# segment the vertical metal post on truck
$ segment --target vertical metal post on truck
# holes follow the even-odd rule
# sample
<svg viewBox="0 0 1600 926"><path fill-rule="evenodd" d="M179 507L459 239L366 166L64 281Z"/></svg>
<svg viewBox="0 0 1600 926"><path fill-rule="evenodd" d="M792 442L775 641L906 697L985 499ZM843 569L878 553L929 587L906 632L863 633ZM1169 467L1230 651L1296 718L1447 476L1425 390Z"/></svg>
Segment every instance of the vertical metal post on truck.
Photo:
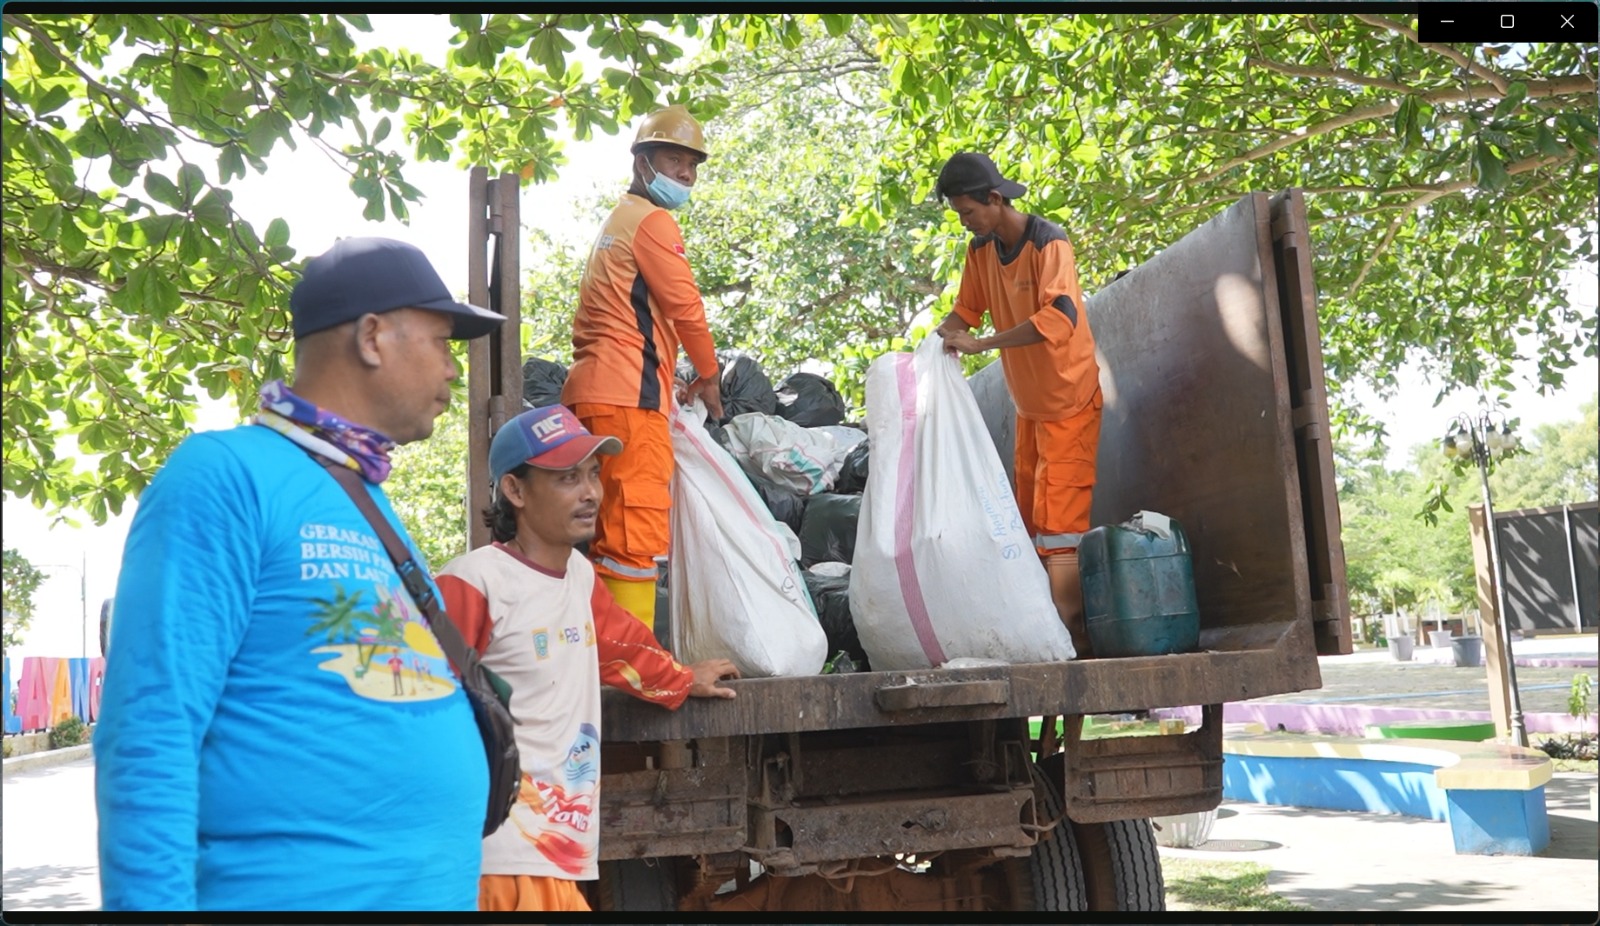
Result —
<svg viewBox="0 0 1600 926"><path fill-rule="evenodd" d="M479 515L489 504L488 448L496 429L520 411L522 400L520 281L520 217L518 177L508 174L489 180L486 167L472 167L469 176L468 257L468 302L501 313L508 320L489 336L467 342L468 420L466 513L469 550L487 544L491 538Z"/></svg>

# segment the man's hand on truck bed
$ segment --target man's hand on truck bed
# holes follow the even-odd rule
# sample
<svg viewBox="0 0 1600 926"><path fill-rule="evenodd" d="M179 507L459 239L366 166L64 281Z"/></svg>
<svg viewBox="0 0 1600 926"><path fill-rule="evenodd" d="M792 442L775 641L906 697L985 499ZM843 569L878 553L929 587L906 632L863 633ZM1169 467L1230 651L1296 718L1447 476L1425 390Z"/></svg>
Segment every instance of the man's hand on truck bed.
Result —
<svg viewBox="0 0 1600 926"><path fill-rule="evenodd" d="M692 672L694 677L689 692L690 697L712 697L728 699L736 697L736 691L716 684L722 679L727 678L737 679L741 677L737 668L729 659L712 659L693 664L688 667Z"/></svg>

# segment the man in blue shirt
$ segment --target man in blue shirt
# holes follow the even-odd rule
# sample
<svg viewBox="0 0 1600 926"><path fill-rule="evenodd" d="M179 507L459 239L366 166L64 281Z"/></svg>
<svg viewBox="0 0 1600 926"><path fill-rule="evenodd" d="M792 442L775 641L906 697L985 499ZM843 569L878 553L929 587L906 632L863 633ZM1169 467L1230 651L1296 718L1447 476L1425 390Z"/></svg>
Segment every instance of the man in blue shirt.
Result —
<svg viewBox="0 0 1600 926"><path fill-rule="evenodd" d="M277 380L263 388L260 415L248 426L186 438L143 494L125 546L95 746L101 882L105 910L475 910L483 812L489 782L484 751L465 693L371 526L311 452L360 472L373 499L416 553L381 489L393 446L428 438L458 376L450 341L488 334L505 319L494 312L456 302L421 251L397 241L355 237L309 262L291 297L296 363L294 387Z"/></svg>

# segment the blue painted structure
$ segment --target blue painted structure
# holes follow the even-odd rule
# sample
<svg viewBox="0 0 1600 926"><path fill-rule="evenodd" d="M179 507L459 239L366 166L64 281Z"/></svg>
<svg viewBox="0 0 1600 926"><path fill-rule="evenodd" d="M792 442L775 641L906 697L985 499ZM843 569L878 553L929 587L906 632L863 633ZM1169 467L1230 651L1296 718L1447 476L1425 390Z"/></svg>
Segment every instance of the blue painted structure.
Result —
<svg viewBox="0 0 1600 926"><path fill-rule="evenodd" d="M0 691L0 702L3 702L3 730L5 734L21 733L21 719L13 709L11 697L12 689L10 674L10 658L6 656L3 660L3 691Z"/></svg>
<svg viewBox="0 0 1600 926"><path fill-rule="evenodd" d="M1437 763L1396 761L1347 754L1277 755L1232 751L1224 741L1223 790L1224 799L1267 804L1403 815L1449 823L1457 854L1533 856L1549 845L1550 835L1543 782L1549 779L1547 764L1542 777L1521 775L1527 786L1504 787L1506 778L1477 777L1483 772L1463 774L1450 767L1459 761L1460 752L1439 748ZM1405 740L1409 746L1427 746L1426 741ZM1297 752L1309 743L1288 747ZM1451 787L1439 784L1448 775ZM1466 747L1470 744L1451 742L1451 746Z"/></svg>
<svg viewBox="0 0 1600 926"><path fill-rule="evenodd" d="M1505 855L1527 856L1536 854L1551 842L1543 785L1530 791L1492 790L1451 790L1447 792L1451 829L1456 852L1460 854Z"/></svg>
<svg viewBox="0 0 1600 926"><path fill-rule="evenodd" d="M1444 822L1448 819L1445 793L1435 784L1435 766L1399 762L1331 757L1269 757L1226 754L1223 769L1223 793L1225 799L1269 804L1404 815Z"/></svg>

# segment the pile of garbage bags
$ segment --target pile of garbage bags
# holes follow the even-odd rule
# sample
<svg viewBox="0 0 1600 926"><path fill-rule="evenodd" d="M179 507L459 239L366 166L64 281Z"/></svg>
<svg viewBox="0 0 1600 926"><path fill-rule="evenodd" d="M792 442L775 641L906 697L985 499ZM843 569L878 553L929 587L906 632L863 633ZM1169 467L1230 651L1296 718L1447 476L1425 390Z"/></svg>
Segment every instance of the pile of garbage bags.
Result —
<svg viewBox="0 0 1600 926"><path fill-rule="evenodd" d="M748 676L798 675L841 670L909 670L968 662L1003 663L1068 660L1076 655L1051 601L1046 576L1022 521L1006 474L958 363L931 336L913 352L884 355L874 361L867 375L867 426L849 422L845 403L830 381L801 371L773 385L754 357L719 352L723 416L711 421L701 403L669 410L676 466L667 595L668 639L681 661L728 657Z"/></svg>
<svg viewBox="0 0 1600 926"><path fill-rule="evenodd" d="M702 423L708 435L729 452L768 512L793 535L806 588L826 636L828 661L866 671L870 666L854 628L849 602L849 567L853 558L857 524L870 461L870 446L864 424L849 422L846 403L831 381L814 373L795 372L775 385L756 358L735 350L718 351L723 417ZM568 369L560 363L531 356L524 362L524 400L529 408L558 402ZM658 599L656 626L664 632L672 623L665 575ZM686 383L698 379L692 365L683 360L674 372ZM778 664L775 658L750 668L771 670ZM842 651L848 659L832 659Z"/></svg>

